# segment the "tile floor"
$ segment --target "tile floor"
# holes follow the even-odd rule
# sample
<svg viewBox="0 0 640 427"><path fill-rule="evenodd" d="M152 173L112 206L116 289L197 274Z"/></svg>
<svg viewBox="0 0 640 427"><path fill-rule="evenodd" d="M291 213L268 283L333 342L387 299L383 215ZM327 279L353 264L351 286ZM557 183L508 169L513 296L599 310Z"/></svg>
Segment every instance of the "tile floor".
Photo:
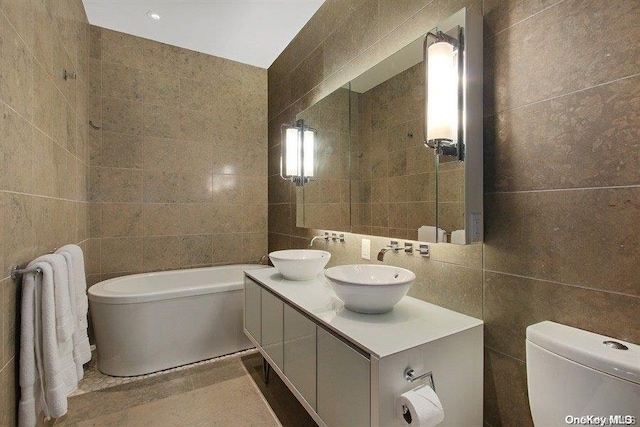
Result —
<svg viewBox="0 0 640 427"><path fill-rule="evenodd" d="M269 384L265 386L262 371L262 359L259 353L247 352L223 358L120 383L92 391L84 391L69 398L69 411L63 418L56 420L54 426L95 427L111 426L126 427L149 426L280 426L312 427L316 425L296 399L276 375L271 375Z"/></svg>

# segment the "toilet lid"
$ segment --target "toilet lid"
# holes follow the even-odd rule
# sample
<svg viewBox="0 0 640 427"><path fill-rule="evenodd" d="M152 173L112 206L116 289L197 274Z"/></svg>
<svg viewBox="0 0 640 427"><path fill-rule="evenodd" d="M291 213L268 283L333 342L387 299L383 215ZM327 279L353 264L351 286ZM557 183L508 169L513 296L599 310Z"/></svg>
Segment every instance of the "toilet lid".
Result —
<svg viewBox="0 0 640 427"><path fill-rule="evenodd" d="M573 361L619 378L640 384L640 346L613 338L601 335L549 321L545 321L528 327L526 334L527 340L553 353Z"/></svg>

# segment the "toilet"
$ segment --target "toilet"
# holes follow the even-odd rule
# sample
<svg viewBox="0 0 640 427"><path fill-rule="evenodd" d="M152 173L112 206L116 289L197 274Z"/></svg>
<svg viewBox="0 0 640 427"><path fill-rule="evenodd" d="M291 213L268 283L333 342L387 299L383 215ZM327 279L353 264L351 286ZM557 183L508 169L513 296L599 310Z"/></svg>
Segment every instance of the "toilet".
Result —
<svg viewBox="0 0 640 427"><path fill-rule="evenodd" d="M549 321L545 321L528 327L526 333L526 354L529 402L535 427L545 427L575 425L632 425L640 423L640 346Z"/></svg>

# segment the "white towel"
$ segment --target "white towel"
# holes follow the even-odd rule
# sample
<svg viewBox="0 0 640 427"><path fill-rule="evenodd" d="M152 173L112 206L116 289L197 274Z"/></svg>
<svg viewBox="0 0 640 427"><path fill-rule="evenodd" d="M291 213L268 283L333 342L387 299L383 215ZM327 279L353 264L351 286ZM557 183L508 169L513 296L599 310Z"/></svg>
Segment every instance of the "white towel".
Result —
<svg viewBox="0 0 640 427"><path fill-rule="evenodd" d="M42 385L42 378L39 378L39 374L42 370L41 338L39 329L36 330L40 324L40 307L35 305L41 299L37 290L42 286L41 277L30 274L23 276L22 285L22 295L21 320L19 379L21 391L18 412L19 426L26 427L36 425L38 415L42 412L48 415L48 410L42 407L45 403ZM28 268L34 268L38 266L35 261L29 264ZM48 272L47 278L52 281L51 272ZM37 350L35 344L39 342ZM45 267L44 263L41 268Z"/></svg>
<svg viewBox="0 0 640 427"><path fill-rule="evenodd" d="M465 231L464 229L460 230L456 230L452 232L451 237L451 243L458 244L466 244L466 240Z"/></svg>
<svg viewBox="0 0 640 427"><path fill-rule="evenodd" d="M68 275L65 258L57 253L40 257L29 264L28 268L42 268L42 277L38 280L31 274L25 275L23 279L20 366L20 375L21 397L19 408L19 426L34 426L41 413L46 419L52 417L59 418L67 412L67 396L77 388L78 379L73 354L73 345L72 338L75 322L70 312Z"/></svg>
<svg viewBox="0 0 640 427"><path fill-rule="evenodd" d="M71 299L71 310L75 319L75 330L73 334L73 353L78 380L83 379L83 365L91 359L91 353L89 340L87 332L88 323L87 318L88 310L87 287L85 274L84 259L82 250L78 245L72 244L60 248L56 253L61 255L65 258L69 273L69 291Z"/></svg>
<svg viewBox="0 0 640 427"><path fill-rule="evenodd" d="M422 242L431 243L436 243L436 229L437 231L437 242L446 242L445 238L446 234L445 230L431 226L423 225L418 230L418 241Z"/></svg>

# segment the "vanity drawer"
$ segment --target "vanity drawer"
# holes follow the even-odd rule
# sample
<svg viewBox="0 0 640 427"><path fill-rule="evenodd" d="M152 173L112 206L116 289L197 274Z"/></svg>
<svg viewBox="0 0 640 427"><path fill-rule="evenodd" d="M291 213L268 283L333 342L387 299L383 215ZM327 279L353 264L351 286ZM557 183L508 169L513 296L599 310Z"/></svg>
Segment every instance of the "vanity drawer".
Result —
<svg viewBox="0 0 640 427"><path fill-rule="evenodd" d="M277 366L284 372L283 340L284 342L283 331L283 313L284 303L278 297L263 289L261 291L261 346Z"/></svg>
<svg viewBox="0 0 640 427"><path fill-rule="evenodd" d="M294 386L309 404L315 409L316 403L316 324L293 308L285 304L284 309L284 373Z"/></svg>
<svg viewBox="0 0 640 427"><path fill-rule="evenodd" d="M317 413L328 426L370 426L370 360L341 340L319 326L317 332Z"/></svg>

